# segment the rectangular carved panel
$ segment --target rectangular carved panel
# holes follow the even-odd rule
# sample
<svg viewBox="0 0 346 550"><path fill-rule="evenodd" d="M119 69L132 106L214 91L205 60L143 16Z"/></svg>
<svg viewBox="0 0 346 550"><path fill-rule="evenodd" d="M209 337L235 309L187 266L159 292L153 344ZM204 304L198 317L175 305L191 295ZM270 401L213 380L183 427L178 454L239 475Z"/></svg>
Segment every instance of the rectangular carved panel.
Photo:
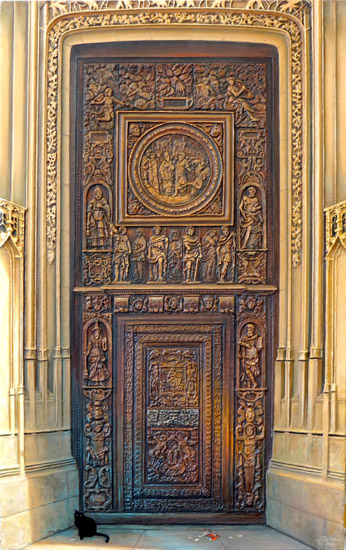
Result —
<svg viewBox="0 0 346 550"><path fill-rule="evenodd" d="M125 418L124 439L124 492L125 510L146 511L214 511L222 509L221 466L222 390L221 341L222 326L217 324L197 325L186 322L180 325L171 323L161 325L125 324L125 361L124 414Z"/></svg>

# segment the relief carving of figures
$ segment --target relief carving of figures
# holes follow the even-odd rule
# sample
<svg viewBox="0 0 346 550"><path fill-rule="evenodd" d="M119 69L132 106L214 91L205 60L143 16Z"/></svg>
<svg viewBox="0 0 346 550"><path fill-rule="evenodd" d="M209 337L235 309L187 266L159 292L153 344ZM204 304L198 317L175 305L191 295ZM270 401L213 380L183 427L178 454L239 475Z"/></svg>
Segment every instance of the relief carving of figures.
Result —
<svg viewBox="0 0 346 550"><path fill-rule="evenodd" d="M163 151L163 159L159 165L159 170L161 185L160 189L162 194L168 196L173 194L174 186L174 173L175 167L173 162L168 151Z"/></svg>
<svg viewBox="0 0 346 550"><path fill-rule="evenodd" d="M266 322L265 300L261 297L250 296L246 297L239 297L239 306L237 319L238 323L243 321L247 319L251 319L258 318L264 326Z"/></svg>
<svg viewBox="0 0 346 550"><path fill-rule="evenodd" d="M114 267L114 278L113 282L125 282L128 276L130 263L129 259L131 252L131 248L130 241L127 235L127 231L126 227L121 227L117 230L113 225L112 232L114 243L113 261Z"/></svg>
<svg viewBox="0 0 346 550"><path fill-rule="evenodd" d="M153 228L153 235L149 238L147 253L147 259L149 263L149 282L155 282L159 283L165 281L167 269L167 259L168 239L165 233L162 233L162 229L159 225Z"/></svg>
<svg viewBox="0 0 346 550"><path fill-rule="evenodd" d="M202 241L202 274L204 282L215 282L217 259L217 249L218 237L216 229L211 229L203 236Z"/></svg>
<svg viewBox="0 0 346 550"><path fill-rule="evenodd" d="M224 104L224 109L234 111L241 115L244 110L252 122L259 120L255 115L254 106L248 101L254 98L253 94L247 88L241 81L231 76L226 79L227 85L226 94L226 98Z"/></svg>
<svg viewBox="0 0 346 550"><path fill-rule="evenodd" d="M108 346L107 336L105 336L105 330L100 326L99 321L96 320L92 327L87 332L88 338L86 342L86 348L84 353L85 359L84 374L84 378L90 382L88 383L96 384L108 382L110 378L107 356Z"/></svg>
<svg viewBox="0 0 346 550"><path fill-rule="evenodd" d="M134 279L138 282L142 282L144 279L145 254L147 245L147 243L144 232L141 228L136 229L135 238L132 242L132 251L131 260L133 264L134 268Z"/></svg>
<svg viewBox="0 0 346 550"><path fill-rule="evenodd" d="M202 257L201 246L200 240L198 236L194 235L195 231L195 227L187 227L185 235L183 237L183 267L184 283L190 283L197 282L197 276L199 267L199 263Z"/></svg>
<svg viewBox="0 0 346 550"><path fill-rule="evenodd" d="M181 281L182 273L182 242L180 233L177 229L172 229L169 236L168 257L168 280L172 282L177 282Z"/></svg>
<svg viewBox="0 0 346 550"><path fill-rule="evenodd" d="M219 283L225 283L227 276L232 283L235 279L235 258L236 250L235 233L230 231L229 226L222 226L221 230L222 234L219 238L216 251L217 255L217 262L219 273Z"/></svg>
<svg viewBox="0 0 346 550"><path fill-rule="evenodd" d="M90 199L87 206L86 230L87 246L90 248L104 248L110 246L110 223L111 209L108 201L104 198L102 189L99 185L94 189L93 198Z"/></svg>
<svg viewBox="0 0 346 550"><path fill-rule="evenodd" d="M149 376L149 407L177 407L198 406L198 366L196 352L188 349L159 349L150 351L148 364Z"/></svg>
<svg viewBox="0 0 346 550"><path fill-rule="evenodd" d="M261 509L263 505L261 498L261 490L263 486L261 458L262 448L262 443L264 436L262 394L259 394L257 400L254 396L249 403L243 399L239 399L238 415L236 432L237 452L237 483L236 481L237 495L236 504L239 509L252 508Z"/></svg>
<svg viewBox="0 0 346 550"><path fill-rule="evenodd" d="M167 429L151 428L148 431L148 443L149 447L147 465L147 478L149 483L196 483L198 479L198 429L194 428Z"/></svg>
<svg viewBox="0 0 346 550"><path fill-rule="evenodd" d="M247 323L242 329L240 338L238 342L239 349L240 371L240 383L242 387L256 388L258 387L258 383L257 379L262 375L261 352L264 348L263 341L263 337L256 332L256 325L253 323Z"/></svg>
<svg viewBox="0 0 346 550"><path fill-rule="evenodd" d="M263 244L263 222L262 207L258 199L256 187L250 186L244 192L239 206L240 216L240 249L255 249L262 248Z"/></svg>

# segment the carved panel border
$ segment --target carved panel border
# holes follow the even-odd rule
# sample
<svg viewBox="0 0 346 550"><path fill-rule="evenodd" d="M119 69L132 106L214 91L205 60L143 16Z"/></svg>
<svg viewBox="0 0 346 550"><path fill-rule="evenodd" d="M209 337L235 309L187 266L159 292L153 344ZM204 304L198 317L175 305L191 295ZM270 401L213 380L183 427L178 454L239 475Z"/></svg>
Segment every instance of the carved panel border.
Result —
<svg viewBox="0 0 346 550"><path fill-rule="evenodd" d="M292 105L291 133L292 137L292 179L291 246L292 262L294 266L299 265L302 242L302 190L303 168L303 97L305 84L303 80L303 58L305 51L304 27L308 28L310 8L309 3L303 2L293 6L286 2L246 2L240 11L238 1L235 5L238 9L218 10L171 10L131 12L100 11L96 13L92 11L83 13L83 8L96 9L108 7L108 2L56 2L50 3L53 16L61 15L50 23L48 30L48 74L46 148L47 156L47 241L48 259L50 263L54 261L57 235L56 221L57 219L58 161L58 96L59 82L58 75L60 44L63 36L78 29L97 27L116 27L120 25L175 25L226 25L244 27L260 27L278 30L287 34L291 44L291 71ZM116 7L133 8L134 4L129 1L117 2ZM272 11L264 11L247 9L257 5ZM166 1L159 4L147 4L160 7L167 5ZM71 9L81 10L77 16ZM190 7L196 6L193 0ZM183 6L188 6L184 1ZM232 3L227 4L233 7Z"/></svg>

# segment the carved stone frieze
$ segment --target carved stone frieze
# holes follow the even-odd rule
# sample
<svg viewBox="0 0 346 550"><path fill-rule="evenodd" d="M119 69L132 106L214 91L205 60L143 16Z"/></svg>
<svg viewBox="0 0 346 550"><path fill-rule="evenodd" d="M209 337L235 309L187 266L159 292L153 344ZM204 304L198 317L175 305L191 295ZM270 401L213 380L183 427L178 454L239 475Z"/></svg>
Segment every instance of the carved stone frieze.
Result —
<svg viewBox="0 0 346 550"><path fill-rule="evenodd" d="M264 419L264 391L239 391L237 405L236 442L236 507L241 510L263 510L264 506L264 472L263 441L265 436Z"/></svg>
<svg viewBox="0 0 346 550"><path fill-rule="evenodd" d="M98 314L111 311L111 296L103 294L88 294L84 296L83 304L83 308L85 312L90 313L94 313Z"/></svg>

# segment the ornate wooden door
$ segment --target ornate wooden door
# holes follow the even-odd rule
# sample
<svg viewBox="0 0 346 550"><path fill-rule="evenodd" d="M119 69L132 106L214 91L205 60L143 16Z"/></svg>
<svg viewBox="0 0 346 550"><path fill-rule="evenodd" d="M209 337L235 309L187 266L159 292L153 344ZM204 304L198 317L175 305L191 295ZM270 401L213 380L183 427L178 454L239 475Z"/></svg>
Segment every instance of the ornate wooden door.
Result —
<svg viewBox="0 0 346 550"><path fill-rule="evenodd" d="M215 514L216 520L263 519L265 470L270 453L272 371L277 270L275 266L275 176L277 169L274 152L276 57L271 48L197 43L171 43L75 47L72 58L72 127L76 135L72 148L71 178L72 274L73 285L72 304L74 447L81 473L81 508L108 521L137 513L175 512L193 520L194 514Z"/></svg>

